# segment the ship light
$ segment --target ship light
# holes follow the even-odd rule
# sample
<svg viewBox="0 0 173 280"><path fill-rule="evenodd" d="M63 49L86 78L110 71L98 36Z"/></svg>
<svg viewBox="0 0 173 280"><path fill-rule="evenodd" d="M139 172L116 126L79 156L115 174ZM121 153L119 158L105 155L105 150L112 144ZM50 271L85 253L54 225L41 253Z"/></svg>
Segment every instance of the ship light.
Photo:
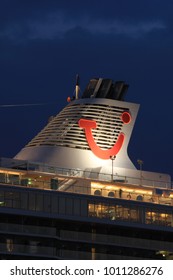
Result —
<svg viewBox="0 0 173 280"><path fill-rule="evenodd" d="M113 190L118 189L112 186L106 186L106 189L109 190Z"/></svg>
<svg viewBox="0 0 173 280"><path fill-rule="evenodd" d="M162 217L166 217L167 219L168 215L169 214L164 213L161 213L160 216Z"/></svg>
<svg viewBox="0 0 173 280"><path fill-rule="evenodd" d="M2 169L0 169L0 173L12 175L19 175L22 173L20 172L15 171L17 172L14 171L8 171L8 172Z"/></svg>
<svg viewBox="0 0 173 280"><path fill-rule="evenodd" d="M33 179L29 178L28 179L28 185L31 185L32 183L31 179L32 180Z"/></svg>
<svg viewBox="0 0 173 280"><path fill-rule="evenodd" d="M152 195L152 191L147 191L149 190L146 191L138 189L136 189L135 192L138 193L145 194Z"/></svg>
<svg viewBox="0 0 173 280"><path fill-rule="evenodd" d="M168 257L173 254L171 253L173 252L165 251L161 250L161 251L156 252L156 256L157 255L161 254L162 256L167 258Z"/></svg>
<svg viewBox="0 0 173 280"><path fill-rule="evenodd" d="M105 186L101 184L97 183L91 182L91 186L92 188L103 189Z"/></svg>

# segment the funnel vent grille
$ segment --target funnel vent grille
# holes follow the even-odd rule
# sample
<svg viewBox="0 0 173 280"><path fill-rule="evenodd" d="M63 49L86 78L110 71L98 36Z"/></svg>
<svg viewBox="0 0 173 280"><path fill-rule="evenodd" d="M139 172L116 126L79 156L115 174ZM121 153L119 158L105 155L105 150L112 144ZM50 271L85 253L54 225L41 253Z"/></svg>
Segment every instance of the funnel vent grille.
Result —
<svg viewBox="0 0 173 280"><path fill-rule="evenodd" d="M129 108L121 108L116 106L112 106L105 104L75 104L71 103L66 107L55 117L47 124L48 125L30 141L26 147L41 146L59 146L82 149L90 149L86 139L84 130L79 127L78 122L81 118L84 119L95 120L97 123L97 128L92 130L95 141L100 148L105 149L109 149L113 146L117 139L119 134L122 129L123 123L121 119L121 114L125 111L129 111Z"/></svg>

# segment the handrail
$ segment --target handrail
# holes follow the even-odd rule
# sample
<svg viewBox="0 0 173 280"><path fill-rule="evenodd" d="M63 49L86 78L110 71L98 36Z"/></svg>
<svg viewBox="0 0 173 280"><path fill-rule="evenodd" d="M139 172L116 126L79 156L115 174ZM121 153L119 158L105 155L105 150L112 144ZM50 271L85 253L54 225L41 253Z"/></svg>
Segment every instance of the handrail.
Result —
<svg viewBox="0 0 173 280"><path fill-rule="evenodd" d="M131 183L135 185L141 185L141 181L142 182L142 186L148 186L156 188L171 189L173 188L173 182L160 180L154 180L147 178L142 178L142 181L140 175L139 177L123 176L116 173L116 174L107 173L98 172L90 170L79 169L71 168L66 168L54 166L42 163L32 162L21 160L12 159L6 158L0 158L0 167L4 169L5 168L14 169L17 171L36 172L51 174L55 177L56 175L58 176L63 175L61 176L74 177L83 178L87 179L96 180L100 182L107 181L105 182L120 183Z"/></svg>

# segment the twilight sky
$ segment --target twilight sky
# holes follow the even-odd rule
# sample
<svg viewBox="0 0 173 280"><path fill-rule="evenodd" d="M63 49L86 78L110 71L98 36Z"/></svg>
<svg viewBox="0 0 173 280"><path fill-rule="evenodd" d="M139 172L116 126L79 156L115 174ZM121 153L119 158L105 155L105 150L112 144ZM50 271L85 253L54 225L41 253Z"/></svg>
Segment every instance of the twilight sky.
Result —
<svg viewBox="0 0 173 280"><path fill-rule="evenodd" d="M147 170L173 174L173 146L172 142L173 134L173 92L172 88L173 72L173 0L97 0L93 1L71 0L0 0L0 6L0 122L1 126L0 149L0 157L12 157L42 129L51 115L55 115L67 104L66 98L73 95L75 84L75 76L79 72L81 83L81 91L83 91L90 78L96 77L111 78L115 80L123 80L130 85L126 101L137 103L141 105L137 120L129 147L129 154L137 167L137 158L144 161L143 169ZM39 106L13 107L1 106L7 104L27 104L45 103Z"/></svg>

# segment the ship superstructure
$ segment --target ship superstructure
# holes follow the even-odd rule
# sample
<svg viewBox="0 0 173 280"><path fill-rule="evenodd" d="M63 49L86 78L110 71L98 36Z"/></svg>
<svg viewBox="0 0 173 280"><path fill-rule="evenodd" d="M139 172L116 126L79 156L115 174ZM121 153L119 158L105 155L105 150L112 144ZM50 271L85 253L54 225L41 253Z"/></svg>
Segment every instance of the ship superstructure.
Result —
<svg viewBox="0 0 173 280"><path fill-rule="evenodd" d="M100 78L91 80L79 99L79 81L77 80L75 96L69 100L69 104L58 114L12 159L1 158L0 167L0 254L1 258L16 259L24 258L29 259L148 259L171 259L173 254L173 193L170 176L166 174L150 172L137 169L128 157L127 149L140 105L123 101L128 87L125 82L119 81L114 83L111 79L104 79Z"/></svg>

